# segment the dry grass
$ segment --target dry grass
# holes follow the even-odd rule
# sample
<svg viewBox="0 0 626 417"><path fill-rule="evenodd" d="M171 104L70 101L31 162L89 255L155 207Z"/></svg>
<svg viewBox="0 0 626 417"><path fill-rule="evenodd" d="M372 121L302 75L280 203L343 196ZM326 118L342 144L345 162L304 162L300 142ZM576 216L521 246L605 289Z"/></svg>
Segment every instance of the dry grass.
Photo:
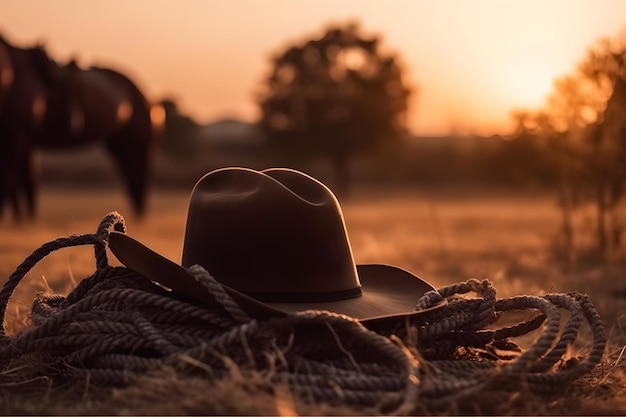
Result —
<svg viewBox="0 0 626 417"><path fill-rule="evenodd" d="M625 265L623 261L597 262L581 260L567 269L553 248L559 232L559 214L550 196L513 194L495 195L416 190L409 193L360 192L341 202L357 263L378 262L394 264L415 272L438 287L472 278L488 278L493 281L500 297L578 290L589 294L604 320L610 336L605 362L602 368L571 388L567 396L549 399L539 405L524 395L502 399L496 408L480 407L480 401L466 409L446 410L453 413L543 414L626 414L626 353L626 326ZM0 374L1 411L15 413L53 412L87 414L194 414L211 412L217 414L332 414L370 413L374 410L353 410L327 405L298 405L297 411L288 395L278 387L273 395L258 386L252 376L243 380L232 379L214 385L200 379L182 379L166 369L157 377L152 377L128 389L89 392L89 385L57 392L42 381L30 381L16 397L5 396L11 389L1 385L4 376ZM13 225L6 216L0 223L0 277L5 279L31 251L46 241L73 233L92 233L105 213L116 210L125 215L129 233L170 259L180 260L186 217L188 191L155 193L150 201L151 213L141 221L130 216L130 207L122 195L112 192L73 192L47 189L41 195L41 215L34 224ZM8 329L14 331L27 325L30 304L35 293L49 287L52 292L67 292L82 278L94 271L93 248L64 249L48 257L30 273L9 306ZM188 397L188 392L210 392L210 395ZM574 348L583 351L589 347L584 340ZM584 213L579 220L583 231L588 220ZM38 399L35 404L24 400L30 397ZM155 397L169 400L154 403ZM111 264L118 264L111 254Z"/></svg>

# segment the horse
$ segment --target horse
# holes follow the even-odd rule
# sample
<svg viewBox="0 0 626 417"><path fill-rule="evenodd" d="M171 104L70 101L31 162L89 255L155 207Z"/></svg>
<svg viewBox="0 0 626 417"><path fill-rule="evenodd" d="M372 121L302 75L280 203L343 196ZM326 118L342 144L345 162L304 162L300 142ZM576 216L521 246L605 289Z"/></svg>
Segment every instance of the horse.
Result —
<svg viewBox="0 0 626 417"><path fill-rule="evenodd" d="M128 77L112 69L99 67L80 68L74 61L60 68L57 80L56 92L52 93L52 101L57 104L50 114L50 122L46 134L36 135L34 145L42 149L65 149L86 146L98 141L103 142L112 157L125 180L127 190L136 213L140 215L144 213L147 189L155 143L154 130L150 116L151 107L143 94Z"/></svg>
<svg viewBox="0 0 626 417"><path fill-rule="evenodd" d="M1 103L0 132L6 132L1 139L9 151L0 161L13 157L16 162L8 165L1 171L5 190L0 187L0 204L7 200L12 200L14 205L20 191L25 193L31 216L35 211L35 187L32 156L34 149L59 150L88 146L98 143L104 145L115 162L122 176L135 213L140 216L144 214L149 180L155 144L155 130L151 120L151 107L146 98L136 84L123 74L110 68L97 67L81 68L73 61L65 65L60 65L47 56L43 47L22 49L9 46L14 79L3 95ZM30 105L20 105L16 97L20 97ZM24 119L19 123L14 123L18 119ZM13 55L23 58L17 60Z"/></svg>
<svg viewBox="0 0 626 417"><path fill-rule="evenodd" d="M0 35L0 216L7 200L11 203L15 219L20 219L22 196L26 201L29 216L34 217L35 211L35 187L31 146L31 141L36 134L43 129L46 122L46 106L48 102L49 88L52 84L57 64L50 60L42 45L25 49L13 47Z"/></svg>

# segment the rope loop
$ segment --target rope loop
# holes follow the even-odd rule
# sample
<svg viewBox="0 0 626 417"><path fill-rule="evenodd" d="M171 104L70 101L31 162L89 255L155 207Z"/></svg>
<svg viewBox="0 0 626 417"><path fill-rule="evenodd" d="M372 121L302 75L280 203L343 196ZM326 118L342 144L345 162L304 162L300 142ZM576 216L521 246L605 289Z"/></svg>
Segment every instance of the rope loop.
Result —
<svg viewBox="0 0 626 417"><path fill-rule="evenodd" d="M111 212L105 216L98 226L96 233L97 238L103 243L100 245L95 245L96 269L102 269L109 265L106 253L106 247L108 244L108 239L110 232L114 230L119 232L126 233L126 227L124 218L117 212Z"/></svg>

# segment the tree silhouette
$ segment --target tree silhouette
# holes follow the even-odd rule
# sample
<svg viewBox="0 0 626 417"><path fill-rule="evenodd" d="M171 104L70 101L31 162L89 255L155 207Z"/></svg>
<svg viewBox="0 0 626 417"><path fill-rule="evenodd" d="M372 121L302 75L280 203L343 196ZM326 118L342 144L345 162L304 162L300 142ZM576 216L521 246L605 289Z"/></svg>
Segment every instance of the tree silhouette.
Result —
<svg viewBox="0 0 626 417"><path fill-rule="evenodd" d="M548 150L555 155L555 169L559 171L559 200L563 212L571 214L582 203L589 202L595 206L596 216L596 241L598 251L603 254L620 246L623 227L617 215L617 210L626 190L626 88L626 36L612 40L602 40L590 49L574 73L556 81L554 91L548 101L548 109L526 117L525 122L546 139L549 144ZM570 234L568 240L571 246L572 236L571 221L569 221Z"/></svg>
<svg viewBox="0 0 626 417"><path fill-rule="evenodd" d="M615 67L607 67L603 75L611 93L598 121L594 124L590 125L584 138L588 149L588 154L586 161L592 193L592 197L595 201L597 217L597 236L598 248L604 252L612 246L617 248L620 244L623 227L620 223L616 211L624 195L626 188L626 77L626 68L624 64L626 55L626 48L618 54L612 54L617 64ZM603 81L596 78L600 88Z"/></svg>
<svg viewBox="0 0 626 417"><path fill-rule="evenodd" d="M273 59L273 67L266 81L259 102L262 115L260 125L271 144L289 156L307 158L318 154L329 158L335 171L338 192L347 192L349 185L349 164L352 157L359 153L379 149L381 145L399 141L405 129L405 115L410 92L403 82L402 73L395 56L382 54L379 49L380 38L362 36L357 24L349 24L344 27L330 27L321 38L286 47L283 53Z"/></svg>

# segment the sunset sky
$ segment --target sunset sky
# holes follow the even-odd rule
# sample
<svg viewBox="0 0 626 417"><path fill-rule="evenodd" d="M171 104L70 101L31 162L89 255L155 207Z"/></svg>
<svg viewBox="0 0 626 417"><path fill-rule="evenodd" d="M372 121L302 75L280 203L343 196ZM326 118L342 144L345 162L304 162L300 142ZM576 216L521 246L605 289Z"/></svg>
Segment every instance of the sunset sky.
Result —
<svg viewBox="0 0 626 417"><path fill-rule="evenodd" d="M513 128L510 114L513 109L539 107L552 87L552 80L571 72L590 46L601 37L616 37L626 25L626 1L616 0L328 0L117 0L95 1L71 0L0 1L0 33L15 43L24 46L40 40L45 42L52 57L60 61L75 57L81 65L107 65L130 74L153 102L167 96L176 99L182 110L201 122L208 122L225 116L253 121L259 116L253 95L269 70L269 56L282 51L286 43L320 35L327 24L359 21L364 33L381 35L384 49L398 54L405 69L407 83L418 90L410 102L409 127L418 135L442 135L452 131L483 134L507 133Z"/></svg>

